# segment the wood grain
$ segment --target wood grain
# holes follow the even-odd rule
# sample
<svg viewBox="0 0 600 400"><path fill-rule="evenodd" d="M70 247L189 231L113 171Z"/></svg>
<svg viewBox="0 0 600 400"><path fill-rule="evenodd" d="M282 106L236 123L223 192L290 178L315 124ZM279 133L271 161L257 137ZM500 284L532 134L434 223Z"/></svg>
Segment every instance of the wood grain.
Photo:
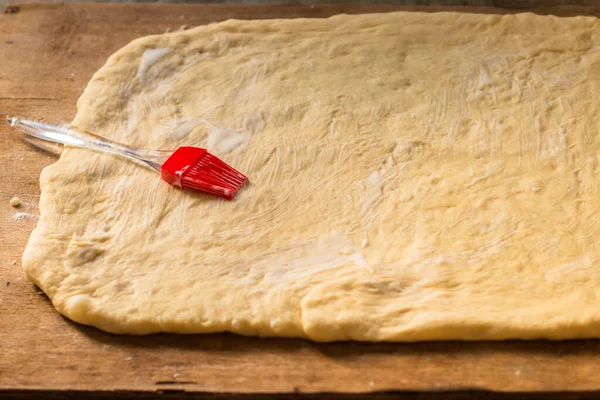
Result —
<svg viewBox="0 0 600 400"><path fill-rule="evenodd" d="M411 398L433 393L439 398L469 398L484 391L492 398L553 395L568 398L600 396L600 345L599 341L467 343L377 344L355 343L315 344L307 341L262 339L223 334L199 336L154 335L144 337L116 336L71 323L59 316L45 296L24 280L20 267L20 257L28 237L35 225L39 196L38 179L42 168L56 160L54 155L37 150L24 142L6 125L0 122L0 253L0 397L10 398L40 396L67 399L78 392L103 398L115 394L137 399L146 394L167 393L165 398L204 397L228 393L235 396L282 394L320 398L311 394L328 392L331 398L356 398L355 394L364 394L368 398L386 398L401 392ZM0 114L12 114L68 121L75 115L77 99L91 76L115 50L140 36L232 18L323 17L339 13L357 13L397 10L462 10L468 12L506 13L511 11L493 8L345 6L146 5L124 4L46 4L10 5L0 17ZM538 8L537 13L600 15L600 7ZM16 211L8 203L12 196L19 196L24 204ZM14 221L15 212L27 212L31 217Z"/></svg>

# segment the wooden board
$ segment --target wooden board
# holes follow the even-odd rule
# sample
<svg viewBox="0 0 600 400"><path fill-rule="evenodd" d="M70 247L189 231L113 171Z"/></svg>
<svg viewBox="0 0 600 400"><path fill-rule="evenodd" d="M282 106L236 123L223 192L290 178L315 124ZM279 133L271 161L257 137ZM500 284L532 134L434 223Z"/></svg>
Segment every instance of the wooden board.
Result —
<svg viewBox="0 0 600 400"><path fill-rule="evenodd" d="M349 343L315 344L307 341L248 338L232 335L156 335L144 337L115 336L71 323L57 314L46 297L24 280L20 268L20 257L30 232L35 226L39 195L38 178L42 168L55 160L55 156L34 149L0 121L0 285L0 397L51 395L67 398L77 391L135 397L143 393L167 392L179 396L185 393L287 394L320 393L372 394L368 397L383 397L385 392L399 391L411 396L417 391L435 393L436 397L467 398L476 390L492 391L496 394L558 392L555 396L600 395L600 341L540 342L384 344ZM75 114L77 99L91 76L114 51L139 36L232 18L323 17L342 12L351 13L386 11L398 9L437 11L441 9L501 13L509 11L499 9L350 6L135 5L127 4L23 4L8 7L0 19L0 113L69 121ZM539 13L600 15L600 7L537 9ZM12 196L19 196L24 204L16 211L8 203ZM17 212L27 213L23 219L14 219Z"/></svg>

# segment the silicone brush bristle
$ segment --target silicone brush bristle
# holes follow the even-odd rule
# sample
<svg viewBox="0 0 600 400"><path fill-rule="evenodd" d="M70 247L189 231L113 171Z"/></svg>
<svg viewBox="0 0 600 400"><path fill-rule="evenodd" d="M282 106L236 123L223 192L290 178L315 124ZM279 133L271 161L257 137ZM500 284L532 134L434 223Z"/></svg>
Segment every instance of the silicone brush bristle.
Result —
<svg viewBox="0 0 600 400"><path fill-rule="evenodd" d="M182 183L183 187L202 191L228 199L232 199L248 178L212 154L206 153L195 165L190 168L183 178Z"/></svg>
<svg viewBox="0 0 600 400"><path fill-rule="evenodd" d="M181 147L174 152L162 166L162 173L163 179L171 184L184 189L188 189L200 191L227 199L231 200L247 180L247 177L204 149L192 147Z"/></svg>

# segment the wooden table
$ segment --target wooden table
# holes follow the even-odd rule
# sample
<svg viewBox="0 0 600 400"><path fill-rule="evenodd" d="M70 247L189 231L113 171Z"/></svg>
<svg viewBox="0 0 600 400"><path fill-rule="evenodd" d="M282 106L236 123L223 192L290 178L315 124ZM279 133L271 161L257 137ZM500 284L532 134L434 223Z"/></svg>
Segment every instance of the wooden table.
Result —
<svg viewBox="0 0 600 400"><path fill-rule="evenodd" d="M0 123L0 327L0 398L35 397L69 398L78 391L101 397L117 394L130 398L167 396L172 398L211 397L222 393L243 397L267 397L271 394L320 398L325 391L332 398L354 398L360 394L369 398L390 397L392 392L412 398L428 395L437 398L470 398L485 390L488 398L529 396L542 399L551 391L558 398L600 397L600 341L541 342L384 344L349 343L315 344L307 341L248 338L232 335L155 335L143 337L116 336L71 323L57 314L48 300L38 289L24 280L20 267L20 258L29 234L35 225L39 197L38 178L42 168L55 160L55 156L36 150L22 141L6 124ZM363 6L276 6L77 4L23 4L7 7L0 17L0 113L69 121L75 114L77 99L91 76L115 50L140 36L232 18L323 17L334 14L385 11L397 9L437 11L441 9L499 13L511 11L489 8L443 8ZM600 15L600 7L537 9L538 13ZM9 199L19 196L24 204L17 211L9 206ZM23 219L14 219L17 212L26 212Z"/></svg>

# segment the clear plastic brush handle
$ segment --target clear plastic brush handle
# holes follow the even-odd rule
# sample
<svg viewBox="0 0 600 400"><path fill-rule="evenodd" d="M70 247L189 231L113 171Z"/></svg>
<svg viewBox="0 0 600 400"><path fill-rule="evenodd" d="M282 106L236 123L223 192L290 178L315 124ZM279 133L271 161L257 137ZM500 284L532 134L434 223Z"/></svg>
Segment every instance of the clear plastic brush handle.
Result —
<svg viewBox="0 0 600 400"><path fill-rule="evenodd" d="M161 173L161 166L166 160L171 152L163 151L151 151L133 148L128 147L122 144L109 140L73 126L55 126L28 120L22 119L18 117L7 117L7 120L11 126L35 138L51 142L110 153L119 155L142 162Z"/></svg>

